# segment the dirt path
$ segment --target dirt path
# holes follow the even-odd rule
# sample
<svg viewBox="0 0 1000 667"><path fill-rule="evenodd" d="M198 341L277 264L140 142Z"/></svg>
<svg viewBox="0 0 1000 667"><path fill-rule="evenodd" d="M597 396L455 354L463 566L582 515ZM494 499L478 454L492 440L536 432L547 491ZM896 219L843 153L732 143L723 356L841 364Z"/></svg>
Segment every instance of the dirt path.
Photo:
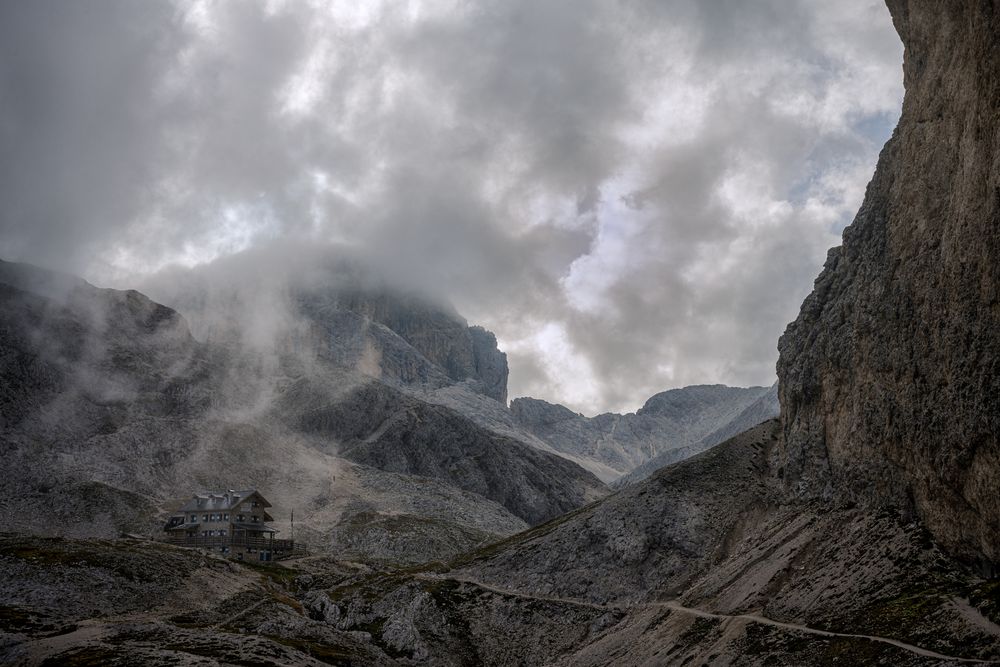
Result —
<svg viewBox="0 0 1000 667"><path fill-rule="evenodd" d="M859 639L887 644L920 656L934 659L964 663L985 664L999 664L994 661L959 657L945 655L891 638L872 635L832 632L793 623L782 622L755 614L721 614L688 607L670 601L622 605L594 603L573 599L529 594L494 586L466 578L440 576L421 574L415 578L433 581L449 580L469 584L502 595L548 602L567 604L600 610L625 611L632 609L655 608L665 608L680 613L699 617L725 621L734 619L827 638L838 638Z"/></svg>
<svg viewBox="0 0 1000 667"><path fill-rule="evenodd" d="M271 601L269 598L264 598L246 608L227 618L222 620L210 627L213 631L228 626L235 621L261 606L265 603Z"/></svg>
<svg viewBox="0 0 1000 667"><path fill-rule="evenodd" d="M739 619L788 630L802 632L824 637L861 639L888 644L921 656L935 659L966 663L985 664L997 664L993 661L957 657L945 655L890 638L871 635L831 632L817 629L797 624L777 621L766 617L752 614L738 614L734 615L718 614L695 609L668 602L669 603L656 603L673 610L706 618L725 619Z"/></svg>

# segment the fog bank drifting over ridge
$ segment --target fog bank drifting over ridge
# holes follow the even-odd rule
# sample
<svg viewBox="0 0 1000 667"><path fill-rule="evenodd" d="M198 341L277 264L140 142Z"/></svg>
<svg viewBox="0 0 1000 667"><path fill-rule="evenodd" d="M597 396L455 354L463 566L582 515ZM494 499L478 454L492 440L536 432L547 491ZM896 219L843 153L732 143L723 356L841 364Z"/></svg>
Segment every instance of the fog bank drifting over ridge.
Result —
<svg viewBox="0 0 1000 667"><path fill-rule="evenodd" d="M0 146L7 158L1 167L0 255L76 273L96 283L131 288L138 277L174 264L188 266L290 240L307 246L337 241L363 248L377 263L428 285L470 320L494 331L511 359L512 395L537 395L589 413L634 410L646 397L667 387L704 382L769 385L773 380L774 342L807 290L824 256L856 210L878 149L895 121L901 96L900 47L879 1L858 0L830 5L772 0L748 4L675 0L614 5L597 2L508 3L492 8L432 1L411 3L406 13L381 1L320 7L302 3L105 3L99 7L7 5L0 12Z"/></svg>

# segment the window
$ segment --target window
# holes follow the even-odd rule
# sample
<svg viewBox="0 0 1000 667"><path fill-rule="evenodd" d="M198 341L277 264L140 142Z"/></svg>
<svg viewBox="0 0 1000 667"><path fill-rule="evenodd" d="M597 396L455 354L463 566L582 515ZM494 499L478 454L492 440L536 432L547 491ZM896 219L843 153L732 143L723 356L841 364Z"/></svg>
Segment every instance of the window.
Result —
<svg viewBox="0 0 1000 667"><path fill-rule="evenodd" d="M229 519L229 514L227 513L226 512L223 516L223 520L228 521Z"/></svg>
<svg viewBox="0 0 1000 667"><path fill-rule="evenodd" d="M242 515L238 515L237 520L241 522L244 521L245 521L245 516L241 514Z"/></svg>
<svg viewBox="0 0 1000 667"><path fill-rule="evenodd" d="M197 516L198 515L191 515L190 520L192 523L196 523L198 521Z"/></svg>
<svg viewBox="0 0 1000 667"><path fill-rule="evenodd" d="M220 530L219 533L222 536L226 536L227 532L226 530Z"/></svg>
<svg viewBox="0 0 1000 667"><path fill-rule="evenodd" d="M256 515L252 515L251 520L251 521L255 523L258 522L258 516Z"/></svg>
<svg viewBox="0 0 1000 667"><path fill-rule="evenodd" d="M203 514L203 521L207 522L209 520L208 517L210 515L205 514L204 516Z"/></svg>

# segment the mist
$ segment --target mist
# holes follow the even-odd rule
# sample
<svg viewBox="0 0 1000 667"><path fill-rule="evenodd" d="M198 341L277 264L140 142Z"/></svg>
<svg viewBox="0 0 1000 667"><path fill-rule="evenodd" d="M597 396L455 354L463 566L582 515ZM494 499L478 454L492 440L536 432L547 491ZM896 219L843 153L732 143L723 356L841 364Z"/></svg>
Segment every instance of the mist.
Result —
<svg viewBox="0 0 1000 667"><path fill-rule="evenodd" d="M493 330L510 361L510 396L535 395L587 413L634 409L656 391L693 383L772 384L776 339L795 314L827 252L856 212L879 150L895 124L902 95L902 49L883 4L874 0L827 3L801 1L517 2L497 6L447 2L321 4L308 2L8 3L0 7L0 164L0 256L73 273L99 285L140 289L186 314L199 341L211 334L211 298L237 294L244 303L246 343L265 345L288 320L286 285L337 277L323 268L349 260L374 284L402 287L451 306L465 319Z"/></svg>

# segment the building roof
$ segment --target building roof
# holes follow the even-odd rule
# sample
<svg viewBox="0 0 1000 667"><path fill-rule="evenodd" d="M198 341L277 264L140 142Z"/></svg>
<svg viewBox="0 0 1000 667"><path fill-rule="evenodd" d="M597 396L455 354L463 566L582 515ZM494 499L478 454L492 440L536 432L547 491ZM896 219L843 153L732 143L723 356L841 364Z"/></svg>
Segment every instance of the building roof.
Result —
<svg viewBox="0 0 1000 667"><path fill-rule="evenodd" d="M196 494L183 506L177 512L195 512L225 510L231 509L244 500L255 495L263 507L271 507L270 503L255 489L237 491L233 490L219 491L208 491Z"/></svg>
<svg viewBox="0 0 1000 667"><path fill-rule="evenodd" d="M197 523L185 523L183 524L178 524L173 526L167 525L164 530L168 531L179 530L184 530L195 529L202 525Z"/></svg>
<svg viewBox="0 0 1000 667"><path fill-rule="evenodd" d="M232 529L249 530L263 532L276 533L281 532L263 523L247 523L232 523Z"/></svg>

